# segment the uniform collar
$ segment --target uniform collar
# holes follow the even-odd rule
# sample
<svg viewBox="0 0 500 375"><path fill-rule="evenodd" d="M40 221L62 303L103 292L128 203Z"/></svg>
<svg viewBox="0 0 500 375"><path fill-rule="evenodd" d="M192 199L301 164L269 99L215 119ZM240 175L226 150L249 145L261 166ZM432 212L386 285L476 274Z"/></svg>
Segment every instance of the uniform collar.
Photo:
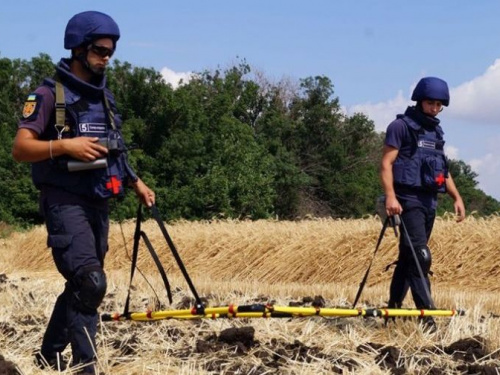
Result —
<svg viewBox="0 0 500 375"><path fill-rule="evenodd" d="M440 120L438 118L426 115L416 106L409 106L405 112L405 115L411 118L421 126L429 130L434 128L440 124Z"/></svg>
<svg viewBox="0 0 500 375"><path fill-rule="evenodd" d="M82 80L73 74L70 69L70 59L66 59L62 58L56 66L56 71L62 82L64 84L70 87L75 90L79 93L84 96L95 97L102 97L104 88L106 87L106 76L99 77L97 81L90 83Z"/></svg>

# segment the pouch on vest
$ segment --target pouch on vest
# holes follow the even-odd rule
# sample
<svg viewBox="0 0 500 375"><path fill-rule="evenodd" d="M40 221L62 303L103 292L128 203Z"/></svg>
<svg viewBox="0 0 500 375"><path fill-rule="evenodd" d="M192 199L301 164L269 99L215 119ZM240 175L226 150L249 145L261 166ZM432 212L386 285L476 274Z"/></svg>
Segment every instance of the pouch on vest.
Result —
<svg viewBox="0 0 500 375"><path fill-rule="evenodd" d="M422 180L424 187L425 187L433 191L437 191L442 192L446 191L446 180L447 172L446 163L443 158L431 156L428 156L423 159L421 170L422 172Z"/></svg>
<svg viewBox="0 0 500 375"><path fill-rule="evenodd" d="M422 180L421 176L422 172L422 163L421 159L417 158L410 159L396 159L396 160L393 166L393 177L395 183L400 184L411 187L418 188L422 188Z"/></svg>

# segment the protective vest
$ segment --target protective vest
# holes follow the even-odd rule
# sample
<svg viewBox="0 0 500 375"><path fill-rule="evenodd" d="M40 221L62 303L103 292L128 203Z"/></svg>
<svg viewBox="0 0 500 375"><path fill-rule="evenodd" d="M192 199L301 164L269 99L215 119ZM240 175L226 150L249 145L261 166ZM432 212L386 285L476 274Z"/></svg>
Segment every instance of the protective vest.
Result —
<svg viewBox="0 0 500 375"><path fill-rule="evenodd" d="M406 124L413 142L413 149L411 155L402 155L399 153L393 165L393 176L395 185L400 185L406 187L442 193L446 192L446 179L448 176L448 169L444 151L443 131L438 124L433 130L427 130L416 122L410 117L403 115L398 115L397 118L402 120Z"/></svg>
<svg viewBox="0 0 500 375"><path fill-rule="evenodd" d="M72 193L88 197L92 199L105 199L123 194L128 175L134 179L135 175L126 162L125 146L121 134L121 121L119 116L115 116L116 108L113 96L107 88L100 90L94 90L91 95L82 96L72 85L63 85L58 81L51 79L45 79L44 84L52 89L56 98L56 110L53 119L54 126L49 126L45 132L41 135L40 139L53 140L82 136L99 137L99 142L109 149L107 157L90 163L72 160L65 156L38 162L32 164L32 176L35 186L40 189L44 184L61 188Z"/></svg>

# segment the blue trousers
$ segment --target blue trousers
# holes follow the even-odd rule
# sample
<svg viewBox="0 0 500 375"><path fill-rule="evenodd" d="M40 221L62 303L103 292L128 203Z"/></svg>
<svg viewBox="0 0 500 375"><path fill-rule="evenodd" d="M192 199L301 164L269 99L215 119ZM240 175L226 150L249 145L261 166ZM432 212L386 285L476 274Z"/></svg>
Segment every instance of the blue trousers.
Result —
<svg viewBox="0 0 500 375"><path fill-rule="evenodd" d="M417 308L422 309L432 308L432 301L427 294L424 285L428 287L429 294L431 289L428 274L430 267L430 251L427 246L435 220L435 209L427 207L418 202L400 200L403 210L401 218L404 223L423 272L424 279L420 276L411 247L401 225L400 230L399 255L390 288L390 294L389 307L401 307L403 301L409 289L411 290L413 299ZM429 259L424 259L426 255Z"/></svg>
<svg viewBox="0 0 500 375"><path fill-rule="evenodd" d="M43 339L41 353L47 358L53 358L71 344L73 359L73 365L88 364L83 371L94 373L94 367L91 363L95 360L95 338L97 329L98 317L97 308L93 311L83 310L75 303L75 296L80 286L78 282L80 274L88 267L103 267L108 245L109 219L107 210L72 204L73 205L54 205L43 208L48 234L48 246L52 248L53 259L58 270L66 280L64 291L59 296L56 302Z"/></svg>

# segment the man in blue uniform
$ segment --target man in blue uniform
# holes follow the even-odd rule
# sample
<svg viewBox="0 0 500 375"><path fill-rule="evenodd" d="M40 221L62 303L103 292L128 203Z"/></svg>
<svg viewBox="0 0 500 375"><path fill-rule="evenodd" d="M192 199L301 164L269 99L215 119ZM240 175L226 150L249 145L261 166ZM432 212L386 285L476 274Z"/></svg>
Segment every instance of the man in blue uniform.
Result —
<svg viewBox="0 0 500 375"><path fill-rule="evenodd" d="M108 248L108 199L122 195L126 184L132 186L140 200L147 206L154 204L155 194L136 175L127 162L121 131L121 120L118 114L113 96L106 86L105 69L116 48L120 33L118 26L112 18L100 12L88 11L76 15L69 20L65 32L64 47L71 51L71 58L61 59L57 66L54 78L47 79L27 98L13 148L14 160L32 163L32 176L34 184L40 191L40 206L46 222L48 241L56 267L66 280L65 289L57 300L36 359L39 366L63 369L65 365L60 353L71 343L73 363L83 373L95 374L96 356L95 340L98 318L97 310L106 292L106 276L103 269L105 256Z"/></svg>
<svg viewBox="0 0 500 375"><path fill-rule="evenodd" d="M448 193L453 199L457 221L462 221L465 216L465 206L448 169L444 153L443 131L437 116L444 106L448 106L450 98L447 83L441 79L434 77L425 77L419 81L412 94L412 99L417 105L408 107L403 116L399 114L387 129L381 165L381 179L386 198L385 205L387 216L400 215L409 235L411 245L408 241L403 230L400 237L399 254L390 289L389 308L400 308L408 290L411 290L416 307L420 309L430 309L434 308L430 292L430 283L428 276L431 265L431 254L428 244L435 219L438 193ZM428 327L435 330L435 321L431 318L424 320ZM413 245L422 273L418 269L411 246Z"/></svg>

